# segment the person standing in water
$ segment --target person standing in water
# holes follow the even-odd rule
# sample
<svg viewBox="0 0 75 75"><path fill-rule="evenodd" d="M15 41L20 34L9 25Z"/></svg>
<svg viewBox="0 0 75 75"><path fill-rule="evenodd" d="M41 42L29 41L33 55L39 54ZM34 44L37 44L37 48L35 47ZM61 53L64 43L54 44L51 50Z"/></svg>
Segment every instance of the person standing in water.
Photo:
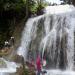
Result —
<svg viewBox="0 0 75 75"><path fill-rule="evenodd" d="M41 59L39 54L36 59L36 64L37 74L35 75L40 75L41 71Z"/></svg>

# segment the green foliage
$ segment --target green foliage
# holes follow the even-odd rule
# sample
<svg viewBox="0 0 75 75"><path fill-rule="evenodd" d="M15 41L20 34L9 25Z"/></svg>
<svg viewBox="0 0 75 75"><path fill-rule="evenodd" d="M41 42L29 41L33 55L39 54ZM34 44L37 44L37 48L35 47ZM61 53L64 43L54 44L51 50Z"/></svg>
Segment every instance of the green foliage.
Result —
<svg viewBox="0 0 75 75"><path fill-rule="evenodd" d="M16 22L20 21L21 19L26 18L26 19L32 15L33 14L41 15L40 14L40 12L42 8L45 8L43 7L47 4L41 1L43 0L38 1L40 0L0 0L0 44L3 44L6 39L7 41L10 37L11 35L12 37L12 34L14 30L13 30L16 26ZM15 18L15 22L14 20Z"/></svg>
<svg viewBox="0 0 75 75"><path fill-rule="evenodd" d="M47 2L43 2L43 0L35 0L35 2L33 6L31 8L31 12L34 14L40 15L42 14L37 14L40 13L41 10L48 5Z"/></svg>
<svg viewBox="0 0 75 75"><path fill-rule="evenodd" d="M10 38L10 36L12 36L13 29L15 25L13 24L13 25L11 25L11 22L13 22L14 18L17 18L15 20L23 18L25 16L25 11L23 11L25 9L25 1L24 0L0 0L0 48L4 43L5 40L8 40ZM12 21L10 22L10 21ZM11 30L12 29L12 30Z"/></svg>
<svg viewBox="0 0 75 75"><path fill-rule="evenodd" d="M36 11L36 5L35 1L31 0L33 1L29 1L29 10L31 13L35 13Z"/></svg>
<svg viewBox="0 0 75 75"><path fill-rule="evenodd" d="M23 6L25 2L22 0L1 0L0 2L0 6L3 10L7 10L14 9L18 7L18 8L22 7L22 4Z"/></svg>

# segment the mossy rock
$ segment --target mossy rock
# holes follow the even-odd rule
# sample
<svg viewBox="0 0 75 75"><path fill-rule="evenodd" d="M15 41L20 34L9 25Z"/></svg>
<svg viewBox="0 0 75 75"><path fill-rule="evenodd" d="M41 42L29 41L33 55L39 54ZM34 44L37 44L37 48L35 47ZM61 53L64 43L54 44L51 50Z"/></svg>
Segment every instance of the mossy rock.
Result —
<svg viewBox="0 0 75 75"><path fill-rule="evenodd" d="M0 68L7 68L7 65L4 60L0 59Z"/></svg>

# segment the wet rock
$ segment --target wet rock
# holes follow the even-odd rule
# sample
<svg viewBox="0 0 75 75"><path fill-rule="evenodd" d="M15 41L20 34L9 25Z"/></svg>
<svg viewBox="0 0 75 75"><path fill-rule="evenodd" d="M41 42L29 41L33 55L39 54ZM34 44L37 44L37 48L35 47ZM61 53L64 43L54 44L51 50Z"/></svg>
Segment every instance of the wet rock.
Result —
<svg viewBox="0 0 75 75"><path fill-rule="evenodd" d="M5 62L4 61L0 59L0 68L7 68L7 66Z"/></svg>

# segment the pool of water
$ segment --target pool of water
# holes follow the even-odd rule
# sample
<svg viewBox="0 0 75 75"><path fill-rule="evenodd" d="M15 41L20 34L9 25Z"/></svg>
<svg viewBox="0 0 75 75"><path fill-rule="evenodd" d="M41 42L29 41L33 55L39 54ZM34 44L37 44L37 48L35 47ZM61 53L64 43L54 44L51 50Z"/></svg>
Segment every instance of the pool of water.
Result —
<svg viewBox="0 0 75 75"><path fill-rule="evenodd" d="M47 74L45 75L75 75L75 71L65 70L67 71L55 70L47 70Z"/></svg>

